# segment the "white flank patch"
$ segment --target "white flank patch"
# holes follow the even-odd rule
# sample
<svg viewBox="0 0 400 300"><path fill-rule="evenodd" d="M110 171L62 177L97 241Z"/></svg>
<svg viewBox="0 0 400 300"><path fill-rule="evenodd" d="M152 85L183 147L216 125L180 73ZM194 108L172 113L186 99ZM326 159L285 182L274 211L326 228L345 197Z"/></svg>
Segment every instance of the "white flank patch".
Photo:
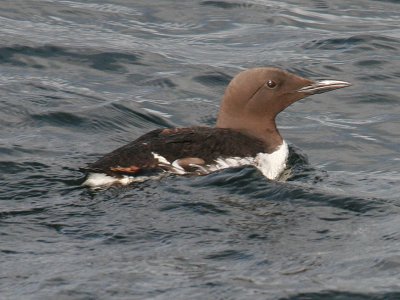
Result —
<svg viewBox="0 0 400 300"><path fill-rule="evenodd" d="M228 158L219 158L215 160L215 162L217 164L209 165L206 167L210 172L223 169L231 167L236 167L248 165L254 165L254 158L250 157L240 158L242 157L232 157Z"/></svg>
<svg viewBox="0 0 400 300"><path fill-rule="evenodd" d="M178 162L180 160L176 160L172 163L173 171L174 173L183 175L184 174L187 172L180 166Z"/></svg>
<svg viewBox="0 0 400 300"><path fill-rule="evenodd" d="M143 182L150 179L156 179L160 177L158 176L135 176L137 177L129 176L123 176L122 178L118 178L104 174L105 173L90 173L87 178L82 184L82 186L87 186L94 189L97 188L106 188L116 184L123 185L127 185L133 182Z"/></svg>
<svg viewBox="0 0 400 300"><path fill-rule="evenodd" d="M152 152L152 154L155 160L156 158L160 164L169 165L171 164L166 158L154 152Z"/></svg>
<svg viewBox="0 0 400 300"><path fill-rule="evenodd" d="M289 152L287 143L284 140L277 150L270 154L266 153L259 153L254 157L247 157L243 158L239 157L223 158L219 158L215 160L216 164L211 165L207 165L205 168L210 172L231 167L235 167L247 165L252 165L258 168L262 173L267 178L272 180L277 179L279 175L283 172L286 167L286 163L288 156Z"/></svg>

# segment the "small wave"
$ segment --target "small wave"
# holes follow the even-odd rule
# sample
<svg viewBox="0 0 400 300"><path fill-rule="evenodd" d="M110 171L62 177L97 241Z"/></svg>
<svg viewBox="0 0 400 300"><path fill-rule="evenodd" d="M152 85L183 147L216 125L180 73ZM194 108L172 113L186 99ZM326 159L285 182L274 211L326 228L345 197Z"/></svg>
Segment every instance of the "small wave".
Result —
<svg viewBox="0 0 400 300"><path fill-rule="evenodd" d="M47 209L43 207L32 207L34 208L17 209L4 211L0 211L0 219L3 219L11 217L21 216L36 215L45 212Z"/></svg>
<svg viewBox="0 0 400 300"><path fill-rule="evenodd" d="M76 114L65 112L50 112L46 113L36 114L31 114L30 116L37 126L43 126L44 124L49 125L60 127L83 127L87 126L87 122L84 118L80 117Z"/></svg>
<svg viewBox="0 0 400 300"><path fill-rule="evenodd" d="M244 8L250 8L254 6L253 4L249 3L241 2L243 3L233 3L221 1L202 1L200 4L204 6L211 6L224 9Z"/></svg>
<svg viewBox="0 0 400 300"><path fill-rule="evenodd" d="M400 299L400 292L375 292L361 293L342 291L331 291L327 290L327 291L314 292L293 294L292 296L284 297L278 300L321 300L325 299L336 300L376 300L380 299L391 300L395 300Z"/></svg>
<svg viewBox="0 0 400 300"><path fill-rule="evenodd" d="M93 51L93 53L88 53L87 48L85 51L73 50L57 46L49 45L38 47L32 47L21 45L15 45L13 46L0 48L0 64L7 64L20 67L27 67L43 69L44 68L54 68L54 65L48 66L49 63L53 60L70 64L81 65L83 64L96 70L121 73L126 71L124 64L141 64L141 53L132 54L134 53L104 52L98 53L98 51Z"/></svg>
<svg viewBox="0 0 400 300"><path fill-rule="evenodd" d="M200 75L194 77L193 80L207 86L221 86L225 87L231 81L232 77L228 75L221 72L217 72L219 73L215 73Z"/></svg>
<svg viewBox="0 0 400 300"><path fill-rule="evenodd" d="M304 43L302 47L306 50L314 49L323 50L338 50L352 52L356 53L361 52L368 50L378 49L391 50L397 52L400 42L396 39L390 37L379 35L373 34L375 35L355 35L350 37L334 38L323 39L315 40L308 42Z"/></svg>
<svg viewBox="0 0 400 300"><path fill-rule="evenodd" d="M76 10L80 12L83 10L91 10L97 12L103 12L116 14L121 15L128 15L135 16L142 15L142 13L135 9L125 6L114 4L108 4L86 3L80 3L76 1L69 1L65 0L61 1L47 0L46 1L57 3L61 3L66 6L71 8L78 9Z"/></svg>

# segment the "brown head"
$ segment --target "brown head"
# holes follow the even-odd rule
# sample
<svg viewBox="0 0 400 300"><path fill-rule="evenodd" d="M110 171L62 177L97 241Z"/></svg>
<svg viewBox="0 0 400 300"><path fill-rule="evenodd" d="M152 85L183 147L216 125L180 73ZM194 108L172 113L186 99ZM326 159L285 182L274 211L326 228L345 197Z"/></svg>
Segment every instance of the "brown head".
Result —
<svg viewBox="0 0 400 300"><path fill-rule="evenodd" d="M273 152L278 146L282 144L282 139L276 127L275 119L278 114L291 104L307 96L345 87L350 86L350 83L342 81L327 80L316 82L290 73L277 68L254 68L242 72L235 76L226 89L221 105L216 126L220 128L229 128L237 130L256 137L264 141L268 152Z"/></svg>

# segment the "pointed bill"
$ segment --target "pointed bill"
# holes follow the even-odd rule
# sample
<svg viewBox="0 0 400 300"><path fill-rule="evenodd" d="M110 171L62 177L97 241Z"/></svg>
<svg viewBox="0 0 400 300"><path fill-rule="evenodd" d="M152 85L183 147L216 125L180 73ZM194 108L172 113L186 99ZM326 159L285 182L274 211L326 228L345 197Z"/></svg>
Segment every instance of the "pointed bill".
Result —
<svg viewBox="0 0 400 300"><path fill-rule="evenodd" d="M337 89L344 88L352 85L351 84L351 83L343 81L333 80L321 80L323 81L318 81L313 83L298 90L296 91L301 93L305 93L309 95L322 93L330 91Z"/></svg>

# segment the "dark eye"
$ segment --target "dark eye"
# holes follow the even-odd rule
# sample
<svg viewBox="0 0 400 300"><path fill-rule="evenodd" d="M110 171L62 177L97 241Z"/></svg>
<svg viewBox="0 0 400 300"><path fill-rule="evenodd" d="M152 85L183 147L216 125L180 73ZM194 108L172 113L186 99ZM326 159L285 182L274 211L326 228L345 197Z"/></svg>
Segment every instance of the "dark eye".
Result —
<svg viewBox="0 0 400 300"><path fill-rule="evenodd" d="M277 83L276 82L272 80L268 80L267 82L267 86L272 89L276 87L277 85Z"/></svg>

